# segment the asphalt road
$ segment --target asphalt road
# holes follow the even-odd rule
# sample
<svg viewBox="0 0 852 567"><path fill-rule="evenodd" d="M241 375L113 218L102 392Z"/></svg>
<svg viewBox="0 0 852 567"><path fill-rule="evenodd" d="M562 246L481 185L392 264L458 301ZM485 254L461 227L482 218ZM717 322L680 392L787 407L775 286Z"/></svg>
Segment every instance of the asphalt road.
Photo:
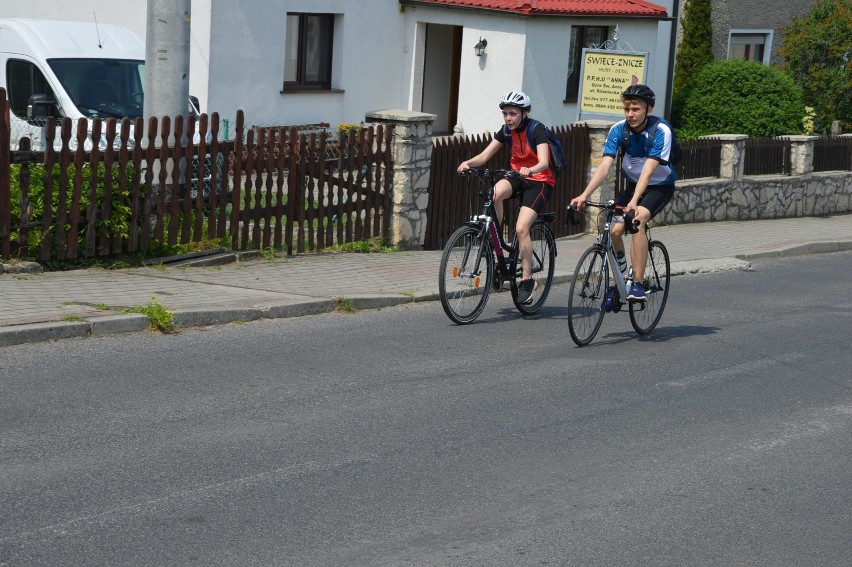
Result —
<svg viewBox="0 0 852 567"><path fill-rule="evenodd" d="M661 326L646 338L635 335L626 313L607 316L595 342L581 349L570 342L565 315L567 285L557 286L541 315L525 319L515 312L508 293L493 295L480 321L464 328L450 324L437 302L346 315L334 314L185 331L177 336L129 335L0 348L0 565L474 565L849 565L852 554L852 354L848 337L852 336L852 252L755 263L753 270L676 277Z"/></svg>

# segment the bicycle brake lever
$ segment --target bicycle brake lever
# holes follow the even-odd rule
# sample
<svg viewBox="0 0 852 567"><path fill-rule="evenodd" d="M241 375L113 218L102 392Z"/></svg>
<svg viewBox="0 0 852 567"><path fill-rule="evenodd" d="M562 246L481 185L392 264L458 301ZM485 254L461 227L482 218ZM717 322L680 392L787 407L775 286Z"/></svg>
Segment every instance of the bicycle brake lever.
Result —
<svg viewBox="0 0 852 567"><path fill-rule="evenodd" d="M626 231L631 234L637 233L639 229L639 221L634 219L635 214L632 210L624 215L624 220Z"/></svg>

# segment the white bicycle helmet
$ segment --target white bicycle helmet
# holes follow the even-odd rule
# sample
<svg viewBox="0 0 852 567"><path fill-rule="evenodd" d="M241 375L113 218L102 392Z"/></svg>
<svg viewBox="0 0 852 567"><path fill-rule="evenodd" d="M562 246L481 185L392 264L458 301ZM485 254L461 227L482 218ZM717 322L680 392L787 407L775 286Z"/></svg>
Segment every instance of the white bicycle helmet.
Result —
<svg viewBox="0 0 852 567"><path fill-rule="evenodd" d="M531 100L523 91L510 91L505 93L500 100L499 106L501 109L507 106L516 106L523 110L528 111L531 109Z"/></svg>

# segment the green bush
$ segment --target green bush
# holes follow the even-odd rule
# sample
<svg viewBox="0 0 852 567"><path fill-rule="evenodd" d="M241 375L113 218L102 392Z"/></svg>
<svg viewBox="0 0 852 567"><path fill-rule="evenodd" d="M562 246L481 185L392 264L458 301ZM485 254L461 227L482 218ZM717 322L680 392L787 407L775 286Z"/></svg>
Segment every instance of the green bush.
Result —
<svg viewBox="0 0 852 567"><path fill-rule="evenodd" d="M111 213L109 218L98 218L94 225L97 235L108 238L121 237L125 238L129 236L131 210L129 190L132 182L133 169L131 164L125 170L125 184L122 192L119 182L120 169L116 164L111 170L111 195L110 199ZM37 257L40 244L44 237L42 225L45 209L45 180L46 170L42 164L29 165L30 174L28 215L30 224L34 224L29 231L28 242L16 244L32 260ZM11 215L13 225L17 225L21 218L21 201L20 172L22 165L11 165ZM91 197L91 165L87 163L82 166L82 188L79 200L80 219L85 221ZM59 191L61 174L59 165L55 165L52 172L51 217L51 232L55 237L60 201ZM105 178L107 174L104 164L99 164L96 176L95 205L100 213L104 203ZM74 205L72 188L77 166L70 164L67 171L67 192L64 205L69 219ZM78 250L82 250L85 244L88 227L85 223L78 225ZM67 235L71 228L70 223L66 223L63 227ZM11 237L16 239L17 231Z"/></svg>
<svg viewBox="0 0 852 567"><path fill-rule="evenodd" d="M803 128L802 122L805 112L801 88L788 76L777 69L754 62L738 60L718 61L706 66L700 74L685 104L682 127L678 132L681 137L686 138L710 134L744 134L754 137L768 137L801 133Z"/></svg>

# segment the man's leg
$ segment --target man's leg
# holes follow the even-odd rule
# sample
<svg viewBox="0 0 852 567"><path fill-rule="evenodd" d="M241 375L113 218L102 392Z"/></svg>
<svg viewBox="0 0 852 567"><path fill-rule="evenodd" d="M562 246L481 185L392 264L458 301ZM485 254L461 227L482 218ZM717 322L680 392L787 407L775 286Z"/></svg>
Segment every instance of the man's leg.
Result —
<svg viewBox="0 0 852 567"><path fill-rule="evenodd" d="M644 287L644 273L648 258L649 249L647 233L645 231L646 223L651 219L651 212L646 208L638 205L635 219L637 222L637 232L631 235L631 261L633 269L633 284L628 294L628 300L645 301L646 297Z"/></svg>
<svg viewBox="0 0 852 567"><path fill-rule="evenodd" d="M644 279L644 272L648 260L649 246L647 234L645 230L646 223L651 219L651 212L646 208L638 205L635 219L639 221L638 230L635 234L631 235L631 261L633 268L634 281L641 283Z"/></svg>
<svg viewBox="0 0 852 567"><path fill-rule="evenodd" d="M612 222L610 229L610 234L613 247L616 251L625 252L625 246L623 240L623 235L625 230L625 226L623 222Z"/></svg>

